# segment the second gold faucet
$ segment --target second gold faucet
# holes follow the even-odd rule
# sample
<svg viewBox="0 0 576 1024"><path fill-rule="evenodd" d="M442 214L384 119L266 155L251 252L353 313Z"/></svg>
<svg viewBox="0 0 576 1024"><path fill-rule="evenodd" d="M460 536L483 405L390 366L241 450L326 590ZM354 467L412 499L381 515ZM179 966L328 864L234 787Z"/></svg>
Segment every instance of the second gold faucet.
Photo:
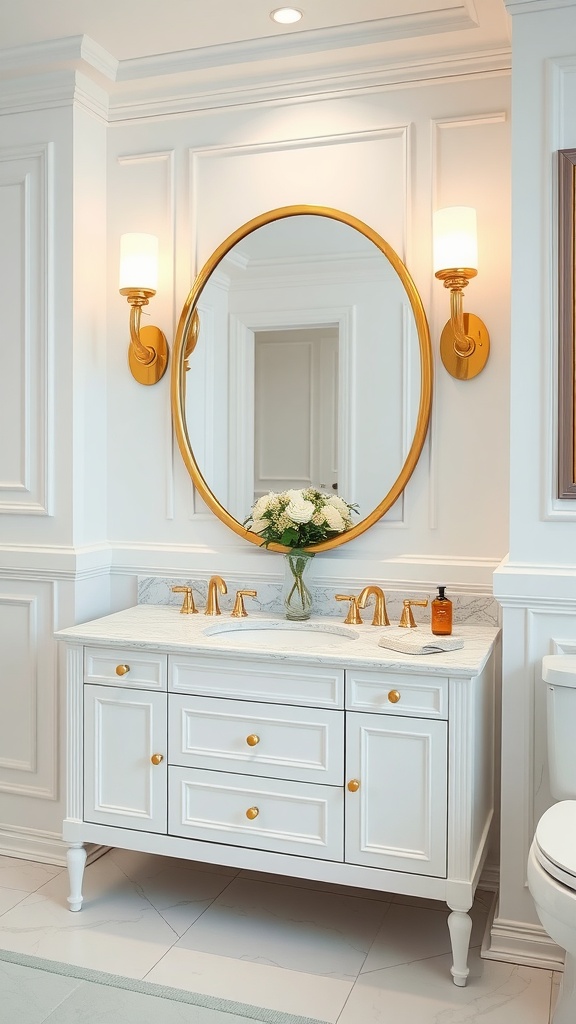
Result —
<svg viewBox="0 0 576 1024"><path fill-rule="evenodd" d="M364 588L361 593L358 600L358 609L364 609L370 597L374 595L375 603L372 625L377 626L386 626L390 624L386 608L386 603L384 594L381 588L377 586L372 585Z"/></svg>
<svg viewBox="0 0 576 1024"><path fill-rule="evenodd" d="M225 581L221 576L215 575L210 578L208 586L207 601L205 612L206 615L221 615L218 599L218 591L222 594L227 594L227 587Z"/></svg>

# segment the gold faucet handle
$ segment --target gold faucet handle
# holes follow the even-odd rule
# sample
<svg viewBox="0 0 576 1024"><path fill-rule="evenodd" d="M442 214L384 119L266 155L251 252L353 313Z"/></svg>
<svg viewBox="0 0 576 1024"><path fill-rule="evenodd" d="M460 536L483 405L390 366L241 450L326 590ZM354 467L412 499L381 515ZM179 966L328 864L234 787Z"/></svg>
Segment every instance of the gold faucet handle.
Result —
<svg viewBox="0 0 576 1024"><path fill-rule="evenodd" d="M184 597L181 609L181 614L189 614L198 613L194 603L192 588L188 586L175 586L171 588L174 593L183 593Z"/></svg>
<svg viewBox="0 0 576 1024"><path fill-rule="evenodd" d="M399 627L412 628L416 628L417 624L412 613L412 606L427 607L428 605L428 600L419 601L406 599L403 602L403 609L399 623Z"/></svg>
<svg viewBox="0 0 576 1024"><path fill-rule="evenodd" d="M231 616L234 617L246 617L248 614L245 609L243 597L257 597L257 590L238 590L236 596Z"/></svg>
<svg viewBox="0 0 576 1024"><path fill-rule="evenodd" d="M347 616L344 620L346 624L362 624L362 619L359 612L358 605L358 596L350 595L336 594L334 598L338 601L349 601L350 605Z"/></svg>

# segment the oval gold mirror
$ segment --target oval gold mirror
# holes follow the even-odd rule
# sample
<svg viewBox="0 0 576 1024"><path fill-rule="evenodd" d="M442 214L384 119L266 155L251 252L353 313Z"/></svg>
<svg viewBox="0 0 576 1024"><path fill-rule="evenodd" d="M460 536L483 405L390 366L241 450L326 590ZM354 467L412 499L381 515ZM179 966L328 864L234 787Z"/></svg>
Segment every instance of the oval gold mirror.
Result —
<svg viewBox="0 0 576 1024"><path fill-rule="evenodd" d="M219 246L201 270L189 294L180 317L172 360L172 413L179 448L198 495L223 523L250 542L261 545L263 539L243 526L260 494L310 487L342 497L358 509L358 521L346 531L307 549L314 552L336 547L361 535L396 504L417 464L428 430L432 390L432 355L427 321L419 294L404 263L382 237L358 219L335 209L312 206L291 206L266 212L240 227ZM270 543L271 550L287 551L282 545Z"/></svg>

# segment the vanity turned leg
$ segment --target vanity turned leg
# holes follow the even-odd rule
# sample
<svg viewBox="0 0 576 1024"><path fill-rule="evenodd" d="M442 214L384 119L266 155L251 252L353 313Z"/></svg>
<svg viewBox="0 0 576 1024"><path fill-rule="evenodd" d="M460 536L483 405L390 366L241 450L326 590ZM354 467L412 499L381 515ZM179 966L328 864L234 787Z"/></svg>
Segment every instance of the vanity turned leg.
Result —
<svg viewBox="0 0 576 1024"><path fill-rule="evenodd" d="M82 885L84 870L86 859L86 851L82 843L75 843L70 846L67 852L67 864L69 879L70 894L67 899L70 911L80 911L83 901L82 890Z"/></svg>
<svg viewBox="0 0 576 1024"><path fill-rule="evenodd" d="M460 908L456 909L451 907L452 911L448 918L448 926L451 940L453 963L451 968L454 984L460 987L466 986L469 973L468 962L468 955L472 925L470 914Z"/></svg>

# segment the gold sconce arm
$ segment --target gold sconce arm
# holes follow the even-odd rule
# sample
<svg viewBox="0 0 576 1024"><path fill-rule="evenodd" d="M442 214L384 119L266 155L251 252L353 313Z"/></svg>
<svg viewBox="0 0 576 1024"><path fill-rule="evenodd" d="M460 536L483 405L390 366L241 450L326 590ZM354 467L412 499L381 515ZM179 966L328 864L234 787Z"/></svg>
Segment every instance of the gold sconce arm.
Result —
<svg viewBox="0 0 576 1024"><path fill-rule="evenodd" d="M168 362L168 347L165 335L160 329L154 326L141 327L141 317L142 309L156 293L158 269L158 240L155 236L139 233L130 233L122 236L120 258L120 293L126 297L130 307L130 342L128 354L129 367L134 378L141 384L150 385L157 383L164 375Z"/></svg>
<svg viewBox="0 0 576 1024"><path fill-rule="evenodd" d="M450 291L450 319L443 329L440 341L440 352L443 364L451 375L459 379L469 379L480 373L487 361L490 348L489 334L482 320L473 314L463 313L463 290L477 273L476 210L468 207L454 207L436 211L434 218L434 255L435 275Z"/></svg>
<svg viewBox="0 0 576 1024"><path fill-rule="evenodd" d="M470 279L476 276L477 270L468 268L456 269L438 270L435 275L450 291L450 305L451 317L443 329L440 341L440 351L443 364L451 375L460 379L469 379L479 374L486 364L490 349L490 339L486 326L479 317L463 312L463 290L468 284Z"/></svg>
<svg viewBox="0 0 576 1024"><path fill-rule="evenodd" d="M142 307L148 304L150 298L155 294L155 290L122 288L119 293L125 295L130 306L130 343L128 355L130 369L135 379L141 384L150 385L157 383L165 373L168 363L168 347L166 337L160 329L154 326L140 327Z"/></svg>

